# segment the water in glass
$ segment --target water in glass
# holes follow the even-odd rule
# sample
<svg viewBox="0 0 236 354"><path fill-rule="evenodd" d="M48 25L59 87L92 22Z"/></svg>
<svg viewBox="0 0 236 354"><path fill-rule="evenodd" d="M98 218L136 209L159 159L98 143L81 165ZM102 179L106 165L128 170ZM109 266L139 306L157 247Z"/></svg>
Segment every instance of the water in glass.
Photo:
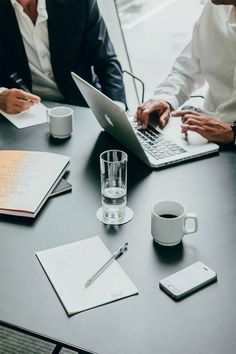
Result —
<svg viewBox="0 0 236 354"><path fill-rule="evenodd" d="M107 218L118 219L123 218L126 205L126 189L123 187L113 187L107 186L109 187L105 187L102 191L102 203L104 212L104 216Z"/></svg>

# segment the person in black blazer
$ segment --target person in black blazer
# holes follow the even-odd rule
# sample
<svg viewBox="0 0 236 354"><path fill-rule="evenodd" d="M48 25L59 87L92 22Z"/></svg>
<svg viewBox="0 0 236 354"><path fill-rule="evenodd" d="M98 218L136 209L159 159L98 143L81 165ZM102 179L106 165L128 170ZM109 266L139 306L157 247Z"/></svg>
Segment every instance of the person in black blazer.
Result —
<svg viewBox="0 0 236 354"><path fill-rule="evenodd" d="M96 87L113 100L121 102L126 106L126 100L121 67L116 55L108 34L105 24L100 14L96 0L46 0L46 8L48 16L47 22L49 47L51 62L54 78L60 93L65 103L87 106L80 92L71 77L71 71L73 71L90 83ZM0 107L11 113L9 107L14 107L11 105L6 105L7 92L11 92L10 98L14 100L15 92L18 92L18 102L23 101L18 106L14 108L14 112L26 109L32 104L40 99L33 94L32 89L32 77L26 52L14 9L10 0L0 0L0 88L3 87L10 89L0 92ZM32 94L19 90L9 90L13 88L17 88L17 84L10 77L12 73L16 73ZM35 2L35 8L37 11L37 0L16 0L20 3L25 2Z"/></svg>

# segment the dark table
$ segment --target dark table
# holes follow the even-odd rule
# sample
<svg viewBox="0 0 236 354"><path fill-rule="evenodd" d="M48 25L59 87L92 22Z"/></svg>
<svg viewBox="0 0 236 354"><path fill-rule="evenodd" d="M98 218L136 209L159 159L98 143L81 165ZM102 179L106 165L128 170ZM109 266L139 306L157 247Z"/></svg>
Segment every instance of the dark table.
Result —
<svg viewBox="0 0 236 354"><path fill-rule="evenodd" d="M234 354L236 346L235 332L236 324L236 186L236 160L235 151L221 151L219 155L159 170L152 171L129 152L128 171L128 204L134 211L134 217L131 222L120 227L105 226L96 219L95 212L101 206L99 167L99 154L106 149L121 148L126 151L121 145L101 130L89 109L74 107L75 113L74 133L70 139L59 141L50 138L47 124L19 130L0 116L0 149L40 150L64 154L72 157L68 179L73 185L73 192L49 199L35 220L30 220L0 215L0 323L73 347L85 348L89 351L104 354L223 354ZM139 290L139 295L131 297L68 317L36 257L34 252L90 237L98 235L112 252L125 241L129 242L128 252L119 259L119 263ZM185 237L182 244L176 247L166 248L158 246L154 243L150 234L150 212L154 203L164 199L179 200L185 204L188 212L196 212L199 219L199 229L197 233ZM180 302L175 302L159 289L158 280L197 261L202 261L218 273L218 282L207 287Z"/></svg>

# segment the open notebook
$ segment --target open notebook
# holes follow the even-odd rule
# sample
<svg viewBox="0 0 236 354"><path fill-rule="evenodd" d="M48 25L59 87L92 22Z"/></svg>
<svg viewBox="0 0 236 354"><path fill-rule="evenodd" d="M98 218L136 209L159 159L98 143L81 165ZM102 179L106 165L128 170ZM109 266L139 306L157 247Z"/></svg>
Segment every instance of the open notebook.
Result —
<svg viewBox="0 0 236 354"><path fill-rule="evenodd" d="M70 315L127 297L133 295L138 294L138 290L119 265L117 261L113 261L99 276L89 287L84 286L89 277L112 255L99 237L96 236L91 238L86 239L47 250L38 252L36 254L43 268L52 284L68 315Z"/></svg>

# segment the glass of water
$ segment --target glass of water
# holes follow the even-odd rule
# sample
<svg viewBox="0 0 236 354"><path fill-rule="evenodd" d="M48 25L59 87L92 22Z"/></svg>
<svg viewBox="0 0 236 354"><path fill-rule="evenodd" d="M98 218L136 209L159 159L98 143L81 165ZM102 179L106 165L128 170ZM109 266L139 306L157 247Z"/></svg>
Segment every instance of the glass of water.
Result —
<svg viewBox="0 0 236 354"><path fill-rule="evenodd" d="M103 217L109 223L113 223L117 222L123 218L125 213L126 205L127 183L127 160L128 158L126 153L122 151L118 150L107 150L100 155L100 162L101 184L102 203Z"/></svg>

